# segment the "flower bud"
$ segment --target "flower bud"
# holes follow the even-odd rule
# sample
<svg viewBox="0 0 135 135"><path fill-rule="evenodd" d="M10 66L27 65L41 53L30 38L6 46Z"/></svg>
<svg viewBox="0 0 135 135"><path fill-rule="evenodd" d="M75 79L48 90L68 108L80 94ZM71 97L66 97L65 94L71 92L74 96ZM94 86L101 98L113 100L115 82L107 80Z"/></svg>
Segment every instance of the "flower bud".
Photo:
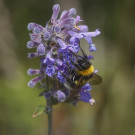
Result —
<svg viewBox="0 0 135 135"><path fill-rule="evenodd" d="M43 44L40 44L37 48L37 52L39 56L41 56L45 55L45 48Z"/></svg>
<svg viewBox="0 0 135 135"><path fill-rule="evenodd" d="M66 100L66 96L65 93L59 90L57 92L57 98L59 102L64 102Z"/></svg>

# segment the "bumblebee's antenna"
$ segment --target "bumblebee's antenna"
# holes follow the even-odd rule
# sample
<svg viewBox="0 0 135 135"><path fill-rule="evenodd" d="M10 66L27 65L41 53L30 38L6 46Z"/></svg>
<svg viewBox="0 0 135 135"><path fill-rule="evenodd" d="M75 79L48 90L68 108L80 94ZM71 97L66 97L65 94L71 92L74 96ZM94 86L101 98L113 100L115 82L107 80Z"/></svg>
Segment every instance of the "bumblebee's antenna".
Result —
<svg viewBox="0 0 135 135"><path fill-rule="evenodd" d="M80 44L79 42L79 46L82 52L83 56L87 59L88 59L87 55L86 55L80 45Z"/></svg>
<svg viewBox="0 0 135 135"><path fill-rule="evenodd" d="M69 49L68 49L74 56L78 57L78 55L73 52Z"/></svg>

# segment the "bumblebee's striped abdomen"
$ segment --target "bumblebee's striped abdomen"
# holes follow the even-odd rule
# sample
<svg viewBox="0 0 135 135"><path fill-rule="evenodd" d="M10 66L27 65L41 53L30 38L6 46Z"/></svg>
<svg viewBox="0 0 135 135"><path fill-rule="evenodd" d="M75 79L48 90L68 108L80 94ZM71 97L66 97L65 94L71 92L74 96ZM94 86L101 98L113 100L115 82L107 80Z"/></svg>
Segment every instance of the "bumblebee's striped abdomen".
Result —
<svg viewBox="0 0 135 135"><path fill-rule="evenodd" d="M83 76L88 76L94 72L94 68L91 64L90 67L88 69L80 71L77 72Z"/></svg>

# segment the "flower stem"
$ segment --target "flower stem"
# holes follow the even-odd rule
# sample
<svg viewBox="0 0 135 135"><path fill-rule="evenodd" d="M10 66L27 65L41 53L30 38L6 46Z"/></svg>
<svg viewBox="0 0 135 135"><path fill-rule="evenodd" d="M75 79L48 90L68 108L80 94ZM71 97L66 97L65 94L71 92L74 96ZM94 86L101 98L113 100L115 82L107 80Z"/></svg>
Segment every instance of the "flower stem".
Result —
<svg viewBox="0 0 135 135"><path fill-rule="evenodd" d="M52 135L52 112L50 113L48 113L48 135Z"/></svg>
<svg viewBox="0 0 135 135"><path fill-rule="evenodd" d="M48 119L48 135L52 135L52 104L51 97L47 99L46 98L47 108L48 112L47 110ZM49 90L49 78L50 77L46 76L46 89Z"/></svg>

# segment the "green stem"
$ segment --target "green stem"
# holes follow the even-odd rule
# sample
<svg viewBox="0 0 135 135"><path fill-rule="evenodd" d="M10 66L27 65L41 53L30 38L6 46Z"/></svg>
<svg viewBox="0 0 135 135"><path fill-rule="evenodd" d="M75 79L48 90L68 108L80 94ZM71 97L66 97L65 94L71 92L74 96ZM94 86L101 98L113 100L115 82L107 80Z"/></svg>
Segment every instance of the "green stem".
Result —
<svg viewBox="0 0 135 135"><path fill-rule="evenodd" d="M48 135L52 135L52 105L51 98L47 98L49 99L46 99L48 111L47 116L48 114ZM46 80L46 89L49 90L49 78L47 75Z"/></svg>
<svg viewBox="0 0 135 135"><path fill-rule="evenodd" d="M48 135L52 135L52 112L50 113L48 113Z"/></svg>

